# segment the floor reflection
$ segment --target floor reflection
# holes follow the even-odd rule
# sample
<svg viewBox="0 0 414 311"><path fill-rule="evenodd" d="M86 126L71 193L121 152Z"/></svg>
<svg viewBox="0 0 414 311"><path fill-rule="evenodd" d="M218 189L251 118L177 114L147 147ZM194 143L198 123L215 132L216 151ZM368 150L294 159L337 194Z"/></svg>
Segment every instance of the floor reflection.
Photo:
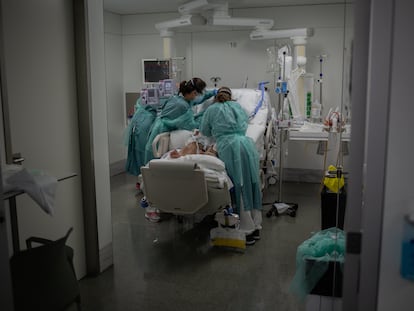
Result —
<svg viewBox="0 0 414 311"><path fill-rule="evenodd" d="M320 185L308 183L283 183L283 196L286 201L299 203L299 208L296 217L283 216L267 218L264 214L271 206L264 206L263 228L260 241L247 248L245 252L236 252L210 247L208 233L213 224L208 218L197 224L193 217L188 217L180 224L174 216L166 217L160 223L152 223L145 219L143 209L138 206L140 196L135 196L135 177L122 174L113 177L111 181L113 230L114 265L98 277L82 279L81 286L83 310L161 310L165 311L204 310L270 310L301 311L305 310L305 305L289 292L288 288L295 273L295 258L297 246L320 228ZM273 202L276 198L277 186L266 191L263 202Z"/></svg>

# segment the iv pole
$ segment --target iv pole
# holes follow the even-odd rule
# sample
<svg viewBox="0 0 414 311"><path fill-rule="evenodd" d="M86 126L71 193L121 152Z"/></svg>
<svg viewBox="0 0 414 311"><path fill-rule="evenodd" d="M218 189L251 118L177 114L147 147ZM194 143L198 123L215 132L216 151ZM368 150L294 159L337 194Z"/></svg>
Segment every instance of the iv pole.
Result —
<svg viewBox="0 0 414 311"><path fill-rule="evenodd" d="M296 217L296 211L299 205L295 203L283 203L282 199L283 177L283 162L284 140L287 130L290 125L290 122L285 122L284 109L284 102L289 92L287 88L287 83L285 80L286 76L285 72L286 64L286 53L284 50L283 55L283 69L281 77L281 81L277 83L277 86L275 90L278 95L279 99L278 106L278 111L280 111L280 119L277 124L279 131L280 146L279 159L279 185L278 200L273 204L271 208L266 214L267 217L271 217L273 213L277 216L282 213L285 213L292 217Z"/></svg>
<svg viewBox="0 0 414 311"><path fill-rule="evenodd" d="M278 126L280 130L280 136L279 169L279 185L278 202L282 202L282 196L283 164L283 155L284 135L285 129L282 127ZM281 92L279 92L279 111L281 111L281 117L280 121L283 126L284 116L284 103L288 93L288 90L284 91L283 90L283 86ZM286 75L286 52L283 52L283 64L282 81L285 81Z"/></svg>

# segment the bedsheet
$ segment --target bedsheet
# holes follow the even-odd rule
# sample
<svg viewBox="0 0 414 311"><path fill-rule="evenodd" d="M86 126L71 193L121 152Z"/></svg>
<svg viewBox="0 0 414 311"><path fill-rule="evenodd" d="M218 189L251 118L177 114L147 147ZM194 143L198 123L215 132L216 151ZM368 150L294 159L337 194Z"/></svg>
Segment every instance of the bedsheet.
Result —
<svg viewBox="0 0 414 311"><path fill-rule="evenodd" d="M233 184L226 172L224 162L216 157L210 155L202 154L191 154L179 157L180 158L171 158L169 154L171 152L167 152L161 159L167 159L171 161L175 161L182 162L191 163L198 166L202 170L204 171L205 177L207 181L210 185L215 184L213 187L223 189L226 183L228 189L232 189Z"/></svg>

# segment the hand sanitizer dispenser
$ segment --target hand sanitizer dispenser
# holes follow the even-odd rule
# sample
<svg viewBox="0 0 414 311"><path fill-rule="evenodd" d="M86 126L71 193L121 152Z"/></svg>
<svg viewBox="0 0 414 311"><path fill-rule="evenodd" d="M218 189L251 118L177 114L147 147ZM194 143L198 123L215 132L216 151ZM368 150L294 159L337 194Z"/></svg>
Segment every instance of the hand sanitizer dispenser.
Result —
<svg viewBox="0 0 414 311"><path fill-rule="evenodd" d="M414 281L414 203L411 203L409 214L406 215L404 219L403 238L402 242L401 265L401 273L402 277L409 280Z"/></svg>

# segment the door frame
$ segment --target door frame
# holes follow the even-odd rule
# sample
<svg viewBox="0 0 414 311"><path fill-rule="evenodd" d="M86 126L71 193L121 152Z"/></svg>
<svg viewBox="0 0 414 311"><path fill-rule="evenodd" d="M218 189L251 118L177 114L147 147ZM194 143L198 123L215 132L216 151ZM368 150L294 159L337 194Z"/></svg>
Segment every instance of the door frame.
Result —
<svg viewBox="0 0 414 311"><path fill-rule="evenodd" d="M9 246L8 228L6 220L6 215L4 201L0 199L0 301L2 301L2 306L7 310L14 310L12 286L11 278ZM2 7L2 3L0 0L0 104L3 105L7 100L6 91L7 91L6 87L4 62L3 33L4 32L2 19L1 17L3 13ZM3 118L3 124L5 136L7 129L9 134L9 128L8 118L7 117L7 124ZM11 149L10 140L4 142L6 151ZM6 115L8 116L8 110L4 111L4 108L8 109L8 106L2 108L2 118ZM0 193L3 194L3 186L2 179L0 179ZM2 169L0 164L0 177L2 174ZM0 146L1 149L4 146Z"/></svg>
<svg viewBox="0 0 414 311"><path fill-rule="evenodd" d="M347 235L347 250L345 268L343 306L343 310L377 311L378 299L383 217L385 198L385 174L387 157L391 70L392 63L393 29L395 0L358 0L355 6L355 25L354 66L352 84L355 88L353 92L353 114L351 145L352 151L351 155L350 200L347 205L346 225ZM360 237L355 240L355 235Z"/></svg>
<svg viewBox="0 0 414 311"><path fill-rule="evenodd" d="M100 269L97 210L95 176L93 134L91 88L90 83L91 77L90 60L88 51L89 44L87 10L87 0L73 0L74 25L75 43L75 51L77 98L79 132L80 154L83 210L85 241L86 267L87 275L96 275L100 273Z"/></svg>

